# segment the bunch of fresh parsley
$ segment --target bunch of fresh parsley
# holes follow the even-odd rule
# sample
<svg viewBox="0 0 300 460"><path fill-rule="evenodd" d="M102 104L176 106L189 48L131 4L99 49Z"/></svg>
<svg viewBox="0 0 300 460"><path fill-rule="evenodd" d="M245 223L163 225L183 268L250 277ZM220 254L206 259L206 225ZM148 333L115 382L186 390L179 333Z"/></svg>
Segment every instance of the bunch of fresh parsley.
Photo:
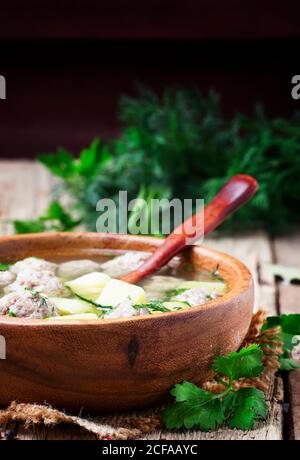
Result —
<svg viewBox="0 0 300 460"><path fill-rule="evenodd" d="M142 196L149 207L151 198L204 198L209 201L232 175L242 173L253 175L259 181L260 189L256 196L222 226L222 230L233 229L265 228L274 233L285 229L294 222L299 222L298 199L300 192L300 120L297 116L289 119L277 118L269 119L259 107L251 117L237 113L229 119L222 115L218 96L212 91L206 98L197 90L167 89L161 97L149 90L142 88L138 98L122 97L120 103L120 117L123 127L118 137L104 144L98 139L82 151L79 158L64 149L59 149L56 153L40 155L40 161L55 175L61 178L63 187L72 196L74 208L88 228L94 230L97 217L96 204L100 198L112 198L117 202L119 190L127 190L129 200ZM60 188L55 191L59 197ZM19 224L17 231L23 231Z"/></svg>
<svg viewBox="0 0 300 460"><path fill-rule="evenodd" d="M247 429L253 429L255 421L259 418L265 418L267 413L267 408L264 393L256 388L241 388L236 390L233 385L235 381L243 377L258 377L263 371L262 359L263 353L256 344L236 352L230 353L229 355L216 358L213 364L213 368L217 373L217 380L224 384L225 388L224 392L216 394L204 390L189 382L185 381L181 384L176 384L171 393L175 398L176 403L166 408L164 415L166 427L172 429L184 427L189 429L197 425L202 431L214 430L226 423L230 428ZM226 382L223 377L227 378Z"/></svg>
<svg viewBox="0 0 300 460"><path fill-rule="evenodd" d="M204 431L214 430L221 426L226 426L243 430L254 429L256 421L267 418L267 405L264 393L255 387L236 388L235 384L242 378L249 378L258 377L264 371L263 360L263 352L258 345L254 344L237 352L230 353L226 356L220 356L215 359L212 366L216 373L215 380L224 386L224 391L217 394L204 390L192 383L185 381L174 386L170 393L175 397L175 402L167 407L163 413L165 424L168 429L191 428L196 427ZM298 342L294 336L300 334L300 313L268 318L263 328L266 329L281 325L281 333L285 351L281 357L281 370L292 370L299 366L290 357L290 351Z"/></svg>
<svg viewBox="0 0 300 460"><path fill-rule="evenodd" d="M48 231L69 231L73 229L79 225L82 221L82 219L74 219L71 214L64 210L61 204L57 201L53 201L50 205L45 213L37 219L33 220L15 220L13 221L15 232L19 234L32 233L38 233Z"/></svg>
<svg viewBox="0 0 300 460"><path fill-rule="evenodd" d="M280 326L281 330L281 337L283 344L283 353L280 359L281 364L280 369L283 371L290 371L298 367L297 363L290 357L291 352L300 342L299 335L300 337L300 314L284 314L280 316L269 317L266 322L263 328L264 329L272 328L276 326Z"/></svg>

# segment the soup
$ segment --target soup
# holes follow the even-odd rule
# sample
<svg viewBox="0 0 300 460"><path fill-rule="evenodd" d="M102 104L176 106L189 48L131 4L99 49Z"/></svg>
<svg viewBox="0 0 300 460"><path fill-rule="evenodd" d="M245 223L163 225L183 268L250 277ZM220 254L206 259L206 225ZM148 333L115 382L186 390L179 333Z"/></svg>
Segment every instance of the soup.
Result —
<svg viewBox="0 0 300 460"><path fill-rule="evenodd" d="M122 255L108 254L96 260L78 260L54 262L35 257L30 257L10 265L0 264L0 315L41 319L49 319L57 321L69 319L83 320L98 319L104 320L108 319L144 315L164 314L170 312L205 304L226 293L226 282L219 276L218 268L211 274L194 270L188 263L175 258L157 274L147 279L139 285L133 285L117 279L135 269L150 255L146 252L130 251Z"/></svg>

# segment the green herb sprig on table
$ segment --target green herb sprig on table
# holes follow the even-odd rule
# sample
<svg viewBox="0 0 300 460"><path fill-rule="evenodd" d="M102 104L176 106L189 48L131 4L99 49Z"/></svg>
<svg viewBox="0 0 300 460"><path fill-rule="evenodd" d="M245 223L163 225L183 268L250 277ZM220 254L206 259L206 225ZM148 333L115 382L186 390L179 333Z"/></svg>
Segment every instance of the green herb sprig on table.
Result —
<svg viewBox="0 0 300 460"><path fill-rule="evenodd" d="M280 364L281 362L280 370L285 371L290 371L299 367L299 365L292 359L290 355L293 348L299 344L300 340L297 336L300 336L300 314L284 314L280 316L268 317L263 329L274 328L272 327L280 326L281 330L281 338L283 342L283 353L280 357Z"/></svg>
<svg viewBox="0 0 300 460"><path fill-rule="evenodd" d="M222 115L218 96L212 92L205 98L198 90L167 89L161 97L146 89L141 89L138 98L122 97L120 103L120 118L123 126L117 138L109 140L106 144L97 139L88 147L82 150L79 158L64 149L60 149L55 153L42 155L39 159L53 174L61 179L61 186L55 190L59 198L62 189L71 196L74 208L88 229L94 229L97 217L96 204L100 198L113 198L117 204L119 190L127 190L129 200L143 196L151 215L150 198L203 198L208 202L232 175L242 173L253 175L261 185L258 194L223 225L221 231L258 228L266 228L269 232L277 233L288 228L290 224L300 221L298 209L298 199L300 192L300 117L285 118L268 118L259 107L252 116L237 113L229 119ZM44 231L44 226L39 221L34 231ZM145 209L134 209L134 218Z"/></svg>
<svg viewBox="0 0 300 460"><path fill-rule="evenodd" d="M53 201L50 205L48 209L45 214L34 220L14 220L13 222L15 233L19 234L32 233L38 233L48 231L69 231L73 229L81 223L83 219L74 219L71 214L64 210L61 204L57 201Z"/></svg>
<svg viewBox="0 0 300 460"><path fill-rule="evenodd" d="M215 394L205 390L190 382L185 381L174 386L170 393L175 397L175 402L167 407L163 414L165 424L168 429L190 428L197 427L204 431L214 430L222 426L244 430L254 429L256 421L267 418L267 405L264 393L255 387L239 387L235 385L240 379L259 377L264 370L263 361L263 352L258 345L254 344L237 352L230 353L226 356L220 356L215 359L212 366L216 373L215 381L223 385L224 389L221 393ZM294 336L299 334L300 314L294 314L268 318L263 327L263 331L277 326L281 326L281 334L284 345L284 351L281 357L281 370L292 371L298 366L290 357L290 352L298 342Z"/></svg>
<svg viewBox="0 0 300 460"><path fill-rule="evenodd" d="M243 377L257 377L262 373L263 369L262 360L263 354L258 345L253 345L238 352L230 353L229 355L216 358L213 364L213 368L217 373L216 379L226 387L223 393L215 394L204 390L191 383L186 381L181 384L175 385L171 393L175 398L175 404L171 405L165 410L164 415L165 423L167 428L172 429L184 427L189 429L196 425L203 431L214 430L223 424L227 423L230 428L248 429L252 429L257 419L266 417L267 409L264 393L256 388L243 388L236 390L234 386L235 381Z"/></svg>

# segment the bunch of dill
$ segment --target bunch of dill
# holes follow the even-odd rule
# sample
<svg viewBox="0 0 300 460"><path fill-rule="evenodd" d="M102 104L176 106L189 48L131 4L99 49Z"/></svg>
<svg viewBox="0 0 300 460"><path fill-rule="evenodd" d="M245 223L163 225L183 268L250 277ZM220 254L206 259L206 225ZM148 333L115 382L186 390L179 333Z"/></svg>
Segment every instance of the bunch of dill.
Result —
<svg viewBox="0 0 300 460"><path fill-rule="evenodd" d="M300 117L296 115L289 119L267 117L261 108L257 108L251 117L238 113L229 119L222 115L218 96L212 91L205 98L198 90L168 89L160 97L148 89L142 89L138 98L121 97L119 115L123 127L118 137L105 143L95 139L88 148L83 149L79 158L63 149L51 154L40 155L39 159L52 173L61 178L63 188L72 196L74 209L89 229L94 229L97 217L96 204L100 198L113 198L117 202L119 190L127 190L129 200L140 196L150 203L151 198L204 198L207 203L233 174L241 173L253 175L259 181L260 189L256 196L222 226L222 231L261 228L265 228L271 233L277 233L285 230L292 224L300 221L298 209L300 190Z"/></svg>

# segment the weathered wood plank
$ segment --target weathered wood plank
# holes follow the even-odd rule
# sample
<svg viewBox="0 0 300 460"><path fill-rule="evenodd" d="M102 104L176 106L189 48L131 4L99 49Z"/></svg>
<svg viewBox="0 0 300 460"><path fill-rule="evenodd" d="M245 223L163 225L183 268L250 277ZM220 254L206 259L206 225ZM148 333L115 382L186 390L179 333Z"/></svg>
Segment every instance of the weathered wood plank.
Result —
<svg viewBox="0 0 300 460"><path fill-rule="evenodd" d="M256 232L251 234L232 238L230 237L209 238L205 240L204 244L208 246L230 254L243 261L250 270L253 276L255 283L256 298L255 303L255 310L261 308L265 310L268 315L277 315L276 285L273 276L270 276L268 272L264 270L264 266L274 262L272 243L266 232ZM219 435L219 431L216 435L214 439L282 439L283 412L281 404L273 402L271 406L269 420L263 425L260 430L250 431L245 433L231 430L227 430ZM282 381L279 377L277 385L282 386ZM210 439L204 436L202 432L202 439Z"/></svg>
<svg viewBox="0 0 300 460"><path fill-rule="evenodd" d="M297 232L288 236L277 238L274 243L276 262L282 265L300 267L300 232ZM289 418L291 422L290 432L290 436L295 439L300 440L300 369L291 373L288 377L288 384L290 408L290 416ZM287 285L283 283L278 284L279 297L280 313L300 313L300 285Z"/></svg>
<svg viewBox="0 0 300 460"><path fill-rule="evenodd" d="M268 421L259 423L255 430L248 431L221 429L215 432L203 432L199 431L179 432L171 432L163 430L156 431L143 436L142 439L157 440L157 439L178 440L233 440L237 439L242 440L278 440L282 439L282 406L279 401L269 405ZM36 440L53 439L60 440L79 439L83 440L90 439L95 439L95 435L87 432L77 426L62 425L51 427L37 426L33 428L29 427L19 426L16 432L17 439L29 440L31 439ZM273 394L281 400L282 388L282 379L277 380ZM110 416L101 422L110 424ZM114 416L113 424L117 423Z"/></svg>
<svg viewBox="0 0 300 460"><path fill-rule="evenodd" d="M268 315L272 315L276 314L276 288L273 277L267 276L262 272L265 264L272 263L273 259L272 249L270 240L267 234L263 232L257 232L233 238L230 237L210 238L205 239L205 245L230 254L241 260L250 270L253 276L255 283L255 310L262 308L266 311Z"/></svg>
<svg viewBox="0 0 300 460"><path fill-rule="evenodd" d="M300 267L300 230L299 232L283 237L275 239L274 244L276 263L288 266ZM280 296L280 305L283 313L300 313L300 285L279 283L278 287Z"/></svg>
<svg viewBox="0 0 300 460"><path fill-rule="evenodd" d="M30 219L35 218L43 212L47 206L49 201L49 195L53 180L48 172L39 164L28 161L18 161L14 162L6 161L1 161L0 166L0 183L1 187L0 206L0 234L9 234L13 231L12 224L5 222L10 219Z"/></svg>

